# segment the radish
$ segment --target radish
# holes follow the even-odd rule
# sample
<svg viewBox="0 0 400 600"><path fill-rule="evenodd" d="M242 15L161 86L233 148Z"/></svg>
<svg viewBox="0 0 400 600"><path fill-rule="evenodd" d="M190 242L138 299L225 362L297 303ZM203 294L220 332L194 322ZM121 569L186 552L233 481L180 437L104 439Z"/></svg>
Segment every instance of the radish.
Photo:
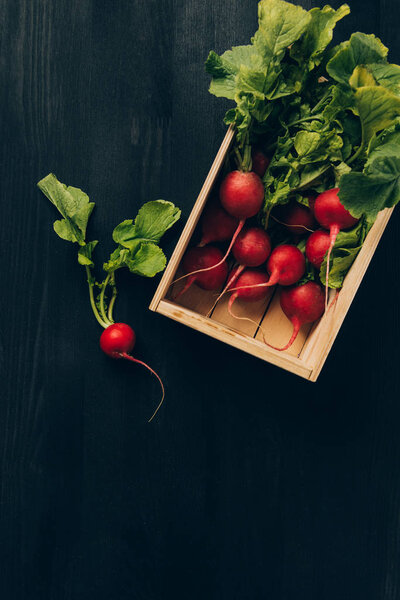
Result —
<svg viewBox="0 0 400 600"><path fill-rule="evenodd" d="M341 229L347 229L353 227L359 220L355 218L342 205L338 196L339 188L333 188L322 193L316 198L314 208L315 218L321 226L329 230L330 238L330 244L328 250L325 289L325 305L327 308L328 298L329 268L331 253L335 243L337 235Z"/></svg>
<svg viewBox="0 0 400 600"><path fill-rule="evenodd" d="M287 244L276 247L273 251L267 263L267 269L270 275L268 285L273 286L271 285L279 284L285 286L294 285L304 275L305 269L305 258L302 252L296 246Z"/></svg>
<svg viewBox="0 0 400 600"><path fill-rule="evenodd" d="M228 272L228 266L221 252L218 248L211 246L195 247L188 250L183 258L182 265L185 275L174 282L176 282L185 277L189 277L187 283L174 299L175 301L195 283L204 290L217 290L221 288L227 278Z"/></svg>
<svg viewBox="0 0 400 600"><path fill-rule="evenodd" d="M220 188L220 200L223 207L229 215L240 220L232 237L228 248L218 263L187 273L182 277L174 281L173 284L185 277L190 277L203 271L215 269L223 264L229 254L236 239L243 227L246 219L254 216L258 213L262 206L264 198L264 186L259 176L253 172L236 170L229 173L222 182Z"/></svg>
<svg viewBox="0 0 400 600"><path fill-rule="evenodd" d="M326 231L321 229L316 231L310 235L306 242L305 253L307 258L312 265L319 270L320 269L326 253L328 251L330 244L330 234Z"/></svg>
<svg viewBox="0 0 400 600"><path fill-rule="evenodd" d="M232 252L239 265L232 271L225 287L212 306L206 316L210 315L221 298L225 293L235 282L246 267L256 267L262 265L267 259L271 251L271 242L270 237L262 227L250 227L242 230L239 234L232 248Z"/></svg>
<svg viewBox="0 0 400 600"><path fill-rule="evenodd" d="M251 171L242 171L236 170L229 173L223 181L220 187L220 201L225 210L231 215L243 221L248 218L255 216L261 208L264 198L264 186L260 177L255 173Z"/></svg>
<svg viewBox="0 0 400 600"><path fill-rule="evenodd" d="M213 242L223 242L231 239L236 231L238 224L238 219L230 215L217 203L212 203L206 207L203 214L201 223L202 233L202 238L199 244L200 247Z"/></svg>
<svg viewBox="0 0 400 600"><path fill-rule="evenodd" d="M269 280L261 283L245 284L241 283L241 289L245 285L248 290L252 288L261 288L270 287L279 284L283 286L289 286L298 282L304 274L305 270L305 258L301 251L294 245L281 245L274 249L269 258L267 264L267 270L270 275ZM234 290L239 290L239 279L235 284ZM248 272L246 270L244 274Z"/></svg>
<svg viewBox="0 0 400 600"><path fill-rule="evenodd" d="M290 232L296 235L302 235L309 231L313 231L314 223L314 219L312 211L307 207L295 201L289 202L289 204L282 206L278 212L279 220L275 219L280 223L283 224Z"/></svg>
<svg viewBox="0 0 400 600"><path fill-rule="evenodd" d="M262 265L267 259L271 252L271 242L270 237L266 231L260 227L249 227L240 232L232 248L232 252L236 260L239 264L251 267L256 267Z"/></svg>
<svg viewBox="0 0 400 600"><path fill-rule="evenodd" d="M180 210L172 203L161 199L145 203L140 209L135 219L125 220L114 229L113 238L118 245L103 266L105 272L103 282L95 272L94 250L99 241L86 240L86 232L89 218L95 205L83 191L77 188L63 184L51 173L38 182L38 187L58 210L63 219L55 222L54 231L63 239L78 244L78 263L85 267L90 303L95 318L104 331L100 338L100 347L109 356L115 358L123 358L146 367L159 381L162 391L162 399L150 420L154 418L164 399L164 386L158 374L144 362L129 355L135 344L136 336L132 328L123 323L114 323L113 312L118 293L116 279L116 274L120 268L128 268L133 273L146 277L152 277L165 268L165 258L158 244L165 233L180 218ZM96 299L95 288L100 288Z"/></svg>
<svg viewBox="0 0 400 600"><path fill-rule="evenodd" d="M252 152L252 170L261 178L263 177L270 163L270 159L259 149L254 149Z"/></svg>
<svg viewBox="0 0 400 600"><path fill-rule="evenodd" d="M116 359L123 358L145 367L157 378L160 384L162 392L162 397L160 402L153 414L149 420L151 422L161 406L164 400L165 392L163 382L157 373L147 364L133 357L130 353L133 349L136 341L136 336L134 330L128 325L124 323L113 323L106 328L102 333L100 337L100 347L106 355Z"/></svg>
<svg viewBox="0 0 400 600"><path fill-rule="evenodd" d="M325 311L324 293L322 287L315 282L310 281L302 285L282 289L280 299L280 304L283 311L293 325L293 333L288 343L283 348L278 348L269 344L268 345L276 350L283 351L287 350L294 342L302 325L313 322L320 318Z"/></svg>

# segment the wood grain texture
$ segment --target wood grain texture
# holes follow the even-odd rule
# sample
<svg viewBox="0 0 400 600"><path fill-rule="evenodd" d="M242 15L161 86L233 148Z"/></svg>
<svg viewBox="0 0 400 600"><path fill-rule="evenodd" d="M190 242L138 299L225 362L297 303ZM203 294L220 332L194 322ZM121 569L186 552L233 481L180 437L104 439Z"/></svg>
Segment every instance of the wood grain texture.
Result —
<svg viewBox="0 0 400 600"><path fill-rule="evenodd" d="M0 0L1 52L0 271L1 275L0 510L0 596L6 600L205 600L396 600L400 598L399 564L400 560L400 380L398 363L400 268L394 252L400 235L398 214L392 217L319 381L314 385L146 310L158 284L121 274L117 315L138 330L137 355L155 366L168 386L165 406L151 427L146 423L158 400L157 382L138 368L109 360L98 351L99 328L90 313L85 280L70 246L57 238L51 228L55 212L35 188L36 181L52 169L64 182L83 187L97 203L89 233L103 242L98 251L99 264L112 247L110 232L120 220L133 216L142 202L164 196L183 208L184 220L166 238L165 249L170 255L224 135L222 119L226 104L208 95L203 63L211 47L220 52L234 44L246 43L256 28L256 1L163 0L102 2L93 0ZM337 29L342 40L355 30L377 33L391 49L390 61L400 62L399 16L397 0L353 0L352 13Z"/></svg>

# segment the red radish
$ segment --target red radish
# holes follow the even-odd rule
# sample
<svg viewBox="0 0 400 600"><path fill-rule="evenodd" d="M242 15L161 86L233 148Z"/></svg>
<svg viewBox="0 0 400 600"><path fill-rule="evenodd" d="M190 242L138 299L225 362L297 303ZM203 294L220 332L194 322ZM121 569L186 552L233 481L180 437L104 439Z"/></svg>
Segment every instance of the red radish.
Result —
<svg viewBox="0 0 400 600"><path fill-rule="evenodd" d="M293 285L302 277L305 271L305 258L302 252L294 245L287 244L276 247L273 251L267 263L267 269L270 275L269 285L279 284L285 286Z"/></svg>
<svg viewBox="0 0 400 600"><path fill-rule="evenodd" d="M240 171L236 170L229 173L222 182L220 188L220 196L221 204L228 214L240 220L230 242L229 246L224 256L222 256L219 262L210 266L191 272L186 273L185 277L190 277L202 271L215 269L221 265L225 261L229 254L236 239L243 227L246 219L255 216L260 210L264 200L264 186L259 176L252 172ZM172 283L177 283L177 279Z"/></svg>
<svg viewBox="0 0 400 600"><path fill-rule="evenodd" d="M305 258L301 251L294 245L282 245L275 248L271 254L267 264L267 270L270 275L268 282L257 283L250 286L246 285L246 289L255 288L259 288L270 287L279 284L283 286L289 286L298 282L305 272ZM239 279L235 284L234 290L239 289ZM243 282L240 287L243 289Z"/></svg>
<svg viewBox="0 0 400 600"><path fill-rule="evenodd" d="M270 163L270 159L259 149L254 149L252 152L252 170L261 178L263 177Z"/></svg>
<svg viewBox="0 0 400 600"><path fill-rule="evenodd" d="M251 227L242 230L237 237L235 242L232 248L232 252L236 260L239 264L251 267L256 267L262 265L267 259L271 252L271 242L270 237L266 231L260 227Z"/></svg>
<svg viewBox="0 0 400 600"><path fill-rule="evenodd" d="M279 222L284 225L292 233L296 235L302 235L309 231L313 231L314 223L314 216L309 208L295 201L289 202L289 204L282 206L278 212Z"/></svg>
<svg viewBox="0 0 400 600"><path fill-rule="evenodd" d="M230 305L232 305L234 301L238 297L247 301L258 301L266 296L265 284L268 284L268 276L265 272L254 269L248 269L242 273L235 283L235 287L230 290L235 293L233 293L230 299Z"/></svg>
<svg viewBox="0 0 400 600"><path fill-rule="evenodd" d="M250 171L249 172L236 170L229 173L222 182L220 189L220 197L221 203L225 210L231 215L241 220L255 216L261 208L264 198L264 186L259 176L255 173Z"/></svg>
<svg viewBox="0 0 400 600"><path fill-rule="evenodd" d="M213 242L223 242L231 239L236 231L238 224L238 220L234 217L230 215L217 203L212 203L206 207L203 214L201 223L202 233L202 238L199 244L200 247Z"/></svg>
<svg viewBox="0 0 400 600"><path fill-rule="evenodd" d="M212 246L207 246L203 247L195 247L188 250L185 255L182 262L182 267L185 273L183 277L176 280L177 282L184 277L188 277L187 283L174 299L176 300L184 293L195 283L204 290L217 290L221 288L227 278L228 272L228 268L221 251L217 248Z"/></svg>
<svg viewBox="0 0 400 600"><path fill-rule="evenodd" d="M283 351L287 350L294 342L303 324L312 323L321 317L325 310L324 293L322 287L315 282L310 281L302 285L281 289L280 304L283 311L293 325L293 333L288 343L283 348L278 348L269 344L268 345L276 350Z"/></svg>
<svg viewBox="0 0 400 600"><path fill-rule="evenodd" d="M339 188L334 188L324 192L317 197L315 202L314 211L315 217L321 226L329 230L330 236L330 244L328 249L325 290L325 305L327 308L328 298L329 268L330 260L330 256L338 234L340 230L353 227L359 220L355 218L342 205L338 196Z"/></svg>
<svg viewBox="0 0 400 600"><path fill-rule="evenodd" d="M328 251L330 244L330 235L327 231L323 230L317 230L309 236L306 243L305 252L306 256L309 261L315 268L320 269L326 253Z"/></svg>
<svg viewBox="0 0 400 600"><path fill-rule="evenodd" d="M130 353L133 349L136 341L136 336L134 330L128 325L124 323L113 323L106 328L102 333L100 337L100 347L104 353L111 357L116 359L123 358L143 366L149 370L159 381L162 391L162 397L160 402L155 411L149 420L149 423L154 417L163 403L165 392L163 382L157 373L147 364L133 357Z"/></svg>
<svg viewBox="0 0 400 600"><path fill-rule="evenodd" d="M246 267L256 267L262 265L267 259L271 251L271 242L270 237L262 227L252 227L241 230L232 248L232 252L239 265L232 271L225 287L212 306L206 316L210 315L221 298L225 293L234 283Z"/></svg>

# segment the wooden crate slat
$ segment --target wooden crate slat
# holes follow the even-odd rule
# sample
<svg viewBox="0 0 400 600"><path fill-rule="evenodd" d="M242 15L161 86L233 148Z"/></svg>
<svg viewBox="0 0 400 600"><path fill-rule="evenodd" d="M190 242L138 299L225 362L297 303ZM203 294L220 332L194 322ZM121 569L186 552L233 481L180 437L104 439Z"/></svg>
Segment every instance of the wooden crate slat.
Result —
<svg viewBox="0 0 400 600"><path fill-rule="evenodd" d="M233 330L184 307L181 307L166 300L162 300L158 305L157 312L188 326L196 330L260 358L307 379L311 377L312 369L302 361L296 357L268 349L265 344L241 334Z"/></svg>
<svg viewBox="0 0 400 600"><path fill-rule="evenodd" d="M245 335L253 337L256 332L271 298L273 291L269 289L268 294L264 300L249 303L244 302L238 299L234 302L233 309L234 314L240 317L246 317L255 322L234 319L228 312L228 304L230 295L226 294L217 305L212 315L212 319L222 325L225 325Z"/></svg>
<svg viewBox="0 0 400 600"><path fill-rule="evenodd" d="M348 311L385 228L393 211L393 208L381 212L378 216L347 276L333 308L321 319L318 325L308 338L301 356L304 361L313 366L313 372L311 380L315 381L319 374Z"/></svg>
<svg viewBox="0 0 400 600"><path fill-rule="evenodd" d="M176 304L183 307L188 308L199 313L201 315L205 316L212 307L218 294L218 292L203 290L194 284L177 300ZM174 286L174 294L185 285L180 282Z"/></svg>

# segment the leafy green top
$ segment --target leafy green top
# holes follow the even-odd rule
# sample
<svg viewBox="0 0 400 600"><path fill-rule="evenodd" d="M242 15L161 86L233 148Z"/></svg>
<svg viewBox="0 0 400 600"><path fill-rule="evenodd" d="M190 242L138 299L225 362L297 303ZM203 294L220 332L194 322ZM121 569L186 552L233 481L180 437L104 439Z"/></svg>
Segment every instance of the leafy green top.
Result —
<svg viewBox="0 0 400 600"><path fill-rule="evenodd" d="M132 273L146 277L152 277L165 268L167 259L158 244L166 231L173 226L180 217L181 212L173 203L162 200L147 202L141 207L135 219L124 221L114 229L113 238L117 246L104 266L107 275L101 283L96 284L100 289L96 308L93 296L93 287L96 282L91 270L94 266L92 255L98 241L86 241L86 231L89 218L95 205L82 190L62 184L54 174L49 174L38 183L38 187L55 206L63 218L54 222L54 230L62 239L79 244L78 255L78 262L86 267L92 306L97 319L104 327L112 321L112 302L108 318L106 314L105 291L108 285L112 285L114 298L116 293L114 274L118 268L127 267Z"/></svg>
<svg viewBox="0 0 400 600"><path fill-rule="evenodd" d="M397 132L396 140L388 135L400 122L400 67L387 62L388 50L376 36L356 32L347 41L333 48L329 47L336 23L350 12L346 3L336 10L328 6L307 11L283 0L261 0L258 5L259 27L249 45L235 47L220 56L211 51L205 68L212 78L209 92L235 101L236 106L227 112L224 122L235 125L237 144L242 147L264 138L270 140L265 150L271 157L270 165L264 177L265 195L263 218L266 225L271 209L277 204L283 203L307 190L321 191L336 184L340 187L340 197L345 207L356 217L364 215L369 223L373 222L378 212L397 203L400 198L400 146Z"/></svg>
<svg viewBox="0 0 400 600"><path fill-rule="evenodd" d="M113 252L105 266L105 270L109 273L123 266L128 267L131 272L148 277L152 277L157 273L165 268L166 260L165 256L158 244L166 231L179 219L181 212L173 203L162 200L148 202L141 207L135 220L125 220L115 228L113 234L114 241L118 244L118 248ZM93 266L92 253L98 241L86 242L86 230L89 217L95 205L81 189L66 186L58 181L54 174L50 174L38 182L38 187L57 208L64 218L54 222L54 228L56 232L62 239L79 243L78 259L81 265Z"/></svg>

